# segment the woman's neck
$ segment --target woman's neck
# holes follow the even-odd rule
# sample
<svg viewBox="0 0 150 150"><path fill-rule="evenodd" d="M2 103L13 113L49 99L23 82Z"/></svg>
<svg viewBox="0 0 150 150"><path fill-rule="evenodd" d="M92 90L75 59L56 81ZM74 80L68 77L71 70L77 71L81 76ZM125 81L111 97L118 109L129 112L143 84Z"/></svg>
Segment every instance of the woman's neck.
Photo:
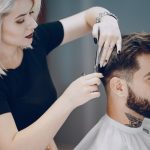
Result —
<svg viewBox="0 0 150 150"><path fill-rule="evenodd" d="M1 44L0 45L0 64L2 68L9 69L14 69L18 67L21 63L22 62L23 52L21 48L17 47L5 46Z"/></svg>

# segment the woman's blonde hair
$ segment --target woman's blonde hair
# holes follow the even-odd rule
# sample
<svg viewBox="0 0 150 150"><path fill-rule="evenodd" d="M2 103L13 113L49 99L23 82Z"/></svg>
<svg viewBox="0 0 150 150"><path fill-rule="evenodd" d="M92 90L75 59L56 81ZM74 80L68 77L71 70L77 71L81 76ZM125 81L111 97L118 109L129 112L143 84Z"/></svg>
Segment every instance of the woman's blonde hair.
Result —
<svg viewBox="0 0 150 150"><path fill-rule="evenodd" d="M6 14L10 14L9 13L14 5L14 4L16 0L0 0L0 40L1 38L1 30L2 20L3 16L8 15ZM37 20L40 10L41 4L41 0L30 0L33 2L33 6L32 8L34 12L34 19ZM5 75L7 74L3 71L5 70L3 66L2 65L1 63L0 66L0 75Z"/></svg>
<svg viewBox="0 0 150 150"><path fill-rule="evenodd" d="M0 0L0 23L2 20L2 16L7 15L5 14L9 13L13 6L16 0ZM40 11L41 4L41 0L31 0L33 3L33 9L35 13L35 17L34 15L35 18L34 19L36 20Z"/></svg>

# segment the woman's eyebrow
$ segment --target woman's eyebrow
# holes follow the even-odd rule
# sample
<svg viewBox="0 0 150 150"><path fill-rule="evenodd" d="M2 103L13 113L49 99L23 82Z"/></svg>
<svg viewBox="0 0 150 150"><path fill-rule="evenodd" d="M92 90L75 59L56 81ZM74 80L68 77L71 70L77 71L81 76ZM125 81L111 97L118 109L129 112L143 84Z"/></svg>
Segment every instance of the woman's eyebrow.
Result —
<svg viewBox="0 0 150 150"><path fill-rule="evenodd" d="M14 19L16 19L22 17L28 14L22 14L18 16Z"/></svg>
<svg viewBox="0 0 150 150"><path fill-rule="evenodd" d="M22 17L28 14L29 13L25 13L23 14L22 14L16 17L15 19ZM33 5L30 10L31 11L33 7Z"/></svg>

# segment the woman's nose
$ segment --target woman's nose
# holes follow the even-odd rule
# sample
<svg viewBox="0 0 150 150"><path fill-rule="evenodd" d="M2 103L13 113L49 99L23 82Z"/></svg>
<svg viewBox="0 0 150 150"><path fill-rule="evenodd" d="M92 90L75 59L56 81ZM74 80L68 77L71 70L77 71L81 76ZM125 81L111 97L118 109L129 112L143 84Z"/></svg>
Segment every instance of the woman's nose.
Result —
<svg viewBox="0 0 150 150"><path fill-rule="evenodd" d="M34 28L34 29L38 26L37 22L33 19L32 20L32 28Z"/></svg>
<svg viewBox="0 0 150 150"><path fill-rule="evenodd" d="M28 30L30 28L31 29L35 29L38 25L36 21L32 18L30 18L30 21L28 23Z"/></svg>

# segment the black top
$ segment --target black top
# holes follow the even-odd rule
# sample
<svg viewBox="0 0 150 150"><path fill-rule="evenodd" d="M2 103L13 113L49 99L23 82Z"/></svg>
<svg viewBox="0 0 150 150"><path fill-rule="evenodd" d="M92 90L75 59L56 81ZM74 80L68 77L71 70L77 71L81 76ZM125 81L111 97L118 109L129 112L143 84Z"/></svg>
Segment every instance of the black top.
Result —
<svg viewBox="0 0 150 150"><path fill-rule="evenodd" d="M38 119L52 104L56 99L56 91L52 82L51 77L50 77L46 60L46 55L50 52L62 42L64 36L64 32L62 24L58 20L57 22L49 23L40 25L36 28L33 39L33 44L32 42L33 49L28 48L23 51L24 54L21 65L15 69L8 69L7 76L1 76L0 79L0 114L11 112L13 116L18 129L18 131L28 126Z"/></svg>

